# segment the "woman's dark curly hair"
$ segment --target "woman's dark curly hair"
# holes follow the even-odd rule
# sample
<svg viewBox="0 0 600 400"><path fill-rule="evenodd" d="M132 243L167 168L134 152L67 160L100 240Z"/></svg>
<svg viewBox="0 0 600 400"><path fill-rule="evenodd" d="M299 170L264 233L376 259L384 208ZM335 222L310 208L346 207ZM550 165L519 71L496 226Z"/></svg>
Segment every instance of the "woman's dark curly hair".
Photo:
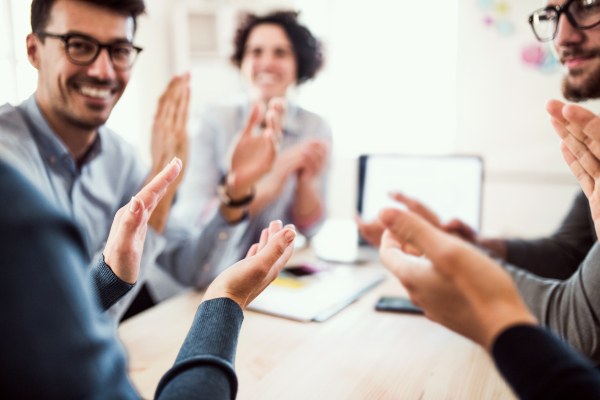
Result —
<svg viewBox="0 0 600 400"><path fill-rule="evenodd" d="M234 65L240 68L245 51L246 43L251 31L257 26L263 24L274 24L282 27L286 33L293 46L297 65L297 83L300 84L314 77L323 64L323 56L321 43L316 39L306 27L298 23L298 13L291 11L277 11L264 16L258 16L250 13L242 15L234 40L234 45L235 49L231 59Z"/></svg>

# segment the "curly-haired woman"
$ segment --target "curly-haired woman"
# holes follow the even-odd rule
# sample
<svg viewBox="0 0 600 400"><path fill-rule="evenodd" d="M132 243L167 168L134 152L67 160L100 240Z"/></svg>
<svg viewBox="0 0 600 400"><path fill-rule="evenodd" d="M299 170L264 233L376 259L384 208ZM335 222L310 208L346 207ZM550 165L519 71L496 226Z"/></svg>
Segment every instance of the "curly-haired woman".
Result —
<svg viewBox="0 0 600 400"><path fill-rule="evenodd" d="M240 72L247 89L247 95L210 108L201 114L201 127L192 133L187 175L179 191L173 217L186 219L200 228L207 216L219 211L219 204L235 204L246 208L245 218L231 222L239 224L234 233L220 235L219 248L213 249L212 263L206 265L204 277L215 276L234 261L241 259L252 243L256 242L266 221L280 219L285 224L295 224L298 230L306 236L315 234L325 216L325 178L328 164L331 136L330 127L321 117L298 106L287 95L291 89L315 77L323 63L321 45L308 29L299 23L296 12L279 11L263 16L246 14L238 27L234 41L235 52L230 59ZM282 98L285 109L284 127L277 157L273 167L255 186L242 193L230 187L228 149L249 123L252 113L261 112L258 122L264 124L264 114L268 104Z"/></svg>

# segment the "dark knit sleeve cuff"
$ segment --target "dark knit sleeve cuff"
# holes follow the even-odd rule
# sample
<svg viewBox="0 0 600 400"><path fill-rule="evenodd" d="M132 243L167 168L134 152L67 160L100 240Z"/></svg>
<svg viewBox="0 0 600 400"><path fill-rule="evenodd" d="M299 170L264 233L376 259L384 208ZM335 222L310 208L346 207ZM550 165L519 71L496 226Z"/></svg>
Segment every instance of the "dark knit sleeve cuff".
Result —
<svg viewBox="0 0 600 400"><path fill-rule="evenodd" d="M531 325L518 325L509 328L499 335L492 348L492 354L498 369L520 399L597 399L600 392L600 380L597 372L590 363L570 348L557 337L548 331L539 327Z"/></svg>
<svg viewBox="0 0 600 400"><path fill-rule="evenodd" d="M119 279L113 272L109 266L105 263L103 254L101 254L96 263L92 268L90 272L91 276L93 290L102 311L106 311L130 291L136 284L131 285Z"/></svg>
<svg viewBox="0 0 600 400"><path fill-rule="evenodd" d="M158 398L162 390L179 375L191 369L201 368L208 365L219 367L226 376L230 384L232 398L235 398L237 391L237 379L234 367L235 356L239 334L243 320L243 312L240 306L229 298L219 298L203 302L198 309L190 330L179 353L174 365L162 378L157 388L155 398Z"/></svg>

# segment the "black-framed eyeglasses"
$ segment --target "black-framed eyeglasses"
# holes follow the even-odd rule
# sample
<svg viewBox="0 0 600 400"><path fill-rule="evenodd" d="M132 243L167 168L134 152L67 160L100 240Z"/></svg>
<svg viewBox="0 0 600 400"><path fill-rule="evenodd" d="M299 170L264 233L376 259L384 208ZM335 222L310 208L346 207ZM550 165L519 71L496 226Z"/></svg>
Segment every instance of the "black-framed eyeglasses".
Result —
<svg viewBox="0 0 600 400"><path fill-rule="evenodd" d="M61 35L44 32L37 32L36 35L41 38L46 37L59 39L63 41L65 45L65 53L70 62L76 65L85 66L91 65L96 60L103 48L106 48L115 69L122 70L127 70L131 68L138 55L143 49L135 46L131 43L127 41L118 41L113 43L103 44L91 37L81 34L76 33Z"/></svg>
<svg viewBox="0 0 600 400"><path fill-rule="evenodd" d="M535 11L529 18L529 22L538 40L544 42L553 40L556 36L561 15L564 13L572 26L581 30L590 29L600 24L600 0L570 0L562 5L551 6Z"/></svg>

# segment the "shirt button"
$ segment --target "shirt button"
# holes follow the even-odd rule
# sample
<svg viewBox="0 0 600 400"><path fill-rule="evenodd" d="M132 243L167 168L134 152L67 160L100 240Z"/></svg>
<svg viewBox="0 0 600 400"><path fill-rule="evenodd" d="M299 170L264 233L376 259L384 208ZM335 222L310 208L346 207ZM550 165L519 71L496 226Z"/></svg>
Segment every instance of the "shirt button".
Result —
<svg viewBox="0 0 600 400"><path fill-rule="evenodd" d="M227 240L228 238L228 234L225 232L220 232L218 236L219 239L222 240Z"/></svg>
<svg viewBox="0 0 600 400"><path fill-rule="evenodd" d="M211 267L210 264L206 263L208 264L206 264L203 266L203 270L206 272L210 271Z"/></svg>
<svg viewBox="0 0 600 400"><path fill-rule="evenodd" d="M56 158L55 156L51 156L50 158L50 162L53 163L55 163L56 159Z"/></svg>

